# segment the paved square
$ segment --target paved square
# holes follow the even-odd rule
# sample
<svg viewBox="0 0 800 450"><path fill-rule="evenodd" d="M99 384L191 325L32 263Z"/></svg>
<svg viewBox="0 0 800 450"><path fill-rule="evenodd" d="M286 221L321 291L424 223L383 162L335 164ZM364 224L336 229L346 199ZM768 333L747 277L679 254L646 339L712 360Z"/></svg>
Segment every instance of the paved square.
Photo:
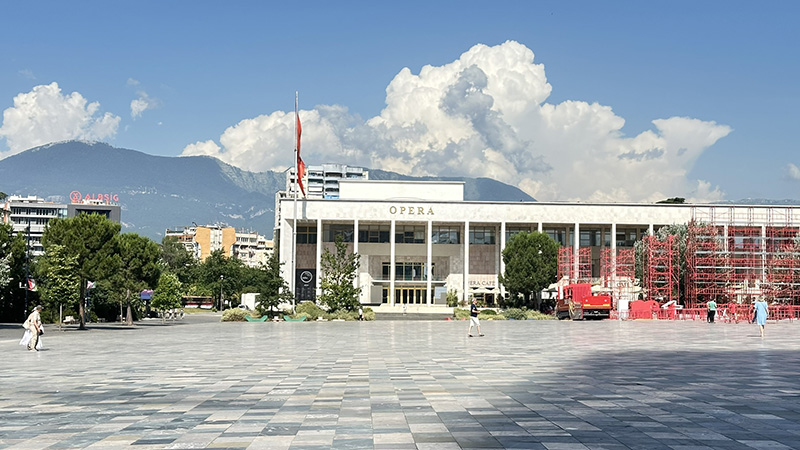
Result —
<svg viewBox="0 0 800 450"><path fill-rule="evenodd" d="M17 345L22 327L0 327L0 449L134 448L139 449L362 449L464 449L495 448L548 449L777 449L800 448L800 323L768 323L765 340L759 337L756 325L694 322L612 321L588 322L525 321L482 321L485 337L466 338L468 322L404 321L301 323L215 323L190 316L182 322L165 326L155 322L131 328L111 324L86 331L46 329L44 352L28 352Z"/></svg>

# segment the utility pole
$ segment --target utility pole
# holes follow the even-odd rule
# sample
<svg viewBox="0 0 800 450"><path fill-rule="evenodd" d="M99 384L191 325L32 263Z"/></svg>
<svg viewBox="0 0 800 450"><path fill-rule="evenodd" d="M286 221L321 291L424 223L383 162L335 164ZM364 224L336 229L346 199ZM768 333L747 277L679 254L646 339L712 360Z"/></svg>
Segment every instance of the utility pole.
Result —
<svg viewBox="0 0 800 450"><path fill-rule="evenodd" d="M28 311L28 293L30 289L29 280L29 272L30 250L30 219L28 219L28 223L26 229L26 241L25 264L25 275L24 286L25 292L24 313L23 317L27 319Z"/></svg>
<svg viewBox="0 0 800 450"><path fill-rule="evenodd" d="M223 310L223 285L224 275L220 275L220 306L219 311L222 312Z"/></svg>

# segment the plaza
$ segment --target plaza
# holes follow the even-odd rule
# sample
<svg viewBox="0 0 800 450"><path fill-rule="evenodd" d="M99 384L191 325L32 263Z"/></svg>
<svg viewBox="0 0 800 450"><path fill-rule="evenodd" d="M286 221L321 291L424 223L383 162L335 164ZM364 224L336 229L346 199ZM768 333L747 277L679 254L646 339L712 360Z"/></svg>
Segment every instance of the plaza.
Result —
<svg viewBox="0 0 800 450"><path fill-rule="evenodd" d="M467 338L467 321L399 321L291 323L221 323L211 314L172 323L146 322L130 328L116 324L89 325L88 331L46 325L43 352L29 352L17 345L23 329L17 324L0 325L0 449L198 449L202 448L249 449L455 449L508 448L535 449L787 449L800 447L800 388L798 384L800 323L792 322L768 323L764 340L755 325L682 321L482 321L484 337Z"/></svg>

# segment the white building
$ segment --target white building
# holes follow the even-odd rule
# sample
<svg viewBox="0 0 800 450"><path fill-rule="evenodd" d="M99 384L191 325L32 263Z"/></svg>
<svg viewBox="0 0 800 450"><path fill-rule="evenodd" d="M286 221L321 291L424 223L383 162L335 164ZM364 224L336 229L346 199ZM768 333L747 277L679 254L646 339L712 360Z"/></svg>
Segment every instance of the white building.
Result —
<svg viewBox="0 0 800 450"><path fill-rule="evenodd" d="M369 176L369 172L363 168L357 167L353 167L341 164L323 164L321 165L312 165L306 166L306 172L304 182L305 192L307 198L319 198L334 199L339 198L339 182L342 180L366 180ZM294 187L294 168L290 168L286 173L286 191L292 195Z"/></svg>
<svg viewBox="0 0 800 450"><path fill-rule="evenodd" d="M504 269L501 253L509 236L522 231L537 231L546 233L563 246L572 246L577 257L580 248L592 248L593 271L598 271L601 249L632 247L634 242L666 225L688 223L697 209L733 209L731 205L639 204L615 204L524 202L476 202L463 200L464 185L460 182L339 181L339 200L300 199L296 208L292 198L276 195L276 234L285 280L294 280L294 291L299 301L314 299L319 292L320 255L327 249L333 250L336 235L341 235L351 251L360 254L361 264L358 282L362 289L361 303L392 311L398 306L411 305L420 309L444 305L446 292L455 291L460 298L504 294L497 277ZM745 206L750 224L764 226L775 207ZM292 277L292 243L295 210L297 214L295 276ZM800 223L800 213L788 207L780 213L795 216L793 223Z"/></svg>
<svg viewBox="0 0 800 450"><path fill-rule="evenodd" d="M12 196L7 199L5 208L9 210L8 220L12 226L14 234L25 233L29 228L30 234L30 248L32 256L37 256L44 253L44 249L41 242L42 235L47 225L52 218L68 218L68 204L48 202L41 198L34 196Z"/></svg>

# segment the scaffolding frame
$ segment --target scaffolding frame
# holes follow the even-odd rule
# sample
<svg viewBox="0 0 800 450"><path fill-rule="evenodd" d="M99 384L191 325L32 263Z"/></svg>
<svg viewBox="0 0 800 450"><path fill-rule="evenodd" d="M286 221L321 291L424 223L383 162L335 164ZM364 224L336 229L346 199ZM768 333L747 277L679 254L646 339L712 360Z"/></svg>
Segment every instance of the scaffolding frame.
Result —
<svg viewBox="0 0 800 450"><path fill-rule="evenodd" d="M676 235L667 235L663 241L654 236L648 236L643 239L645 250L645 269L643 273L645 278L646 300L654 300L661 304L668 303L678 299L678 285L679 267L677 243Z"/></svg>

